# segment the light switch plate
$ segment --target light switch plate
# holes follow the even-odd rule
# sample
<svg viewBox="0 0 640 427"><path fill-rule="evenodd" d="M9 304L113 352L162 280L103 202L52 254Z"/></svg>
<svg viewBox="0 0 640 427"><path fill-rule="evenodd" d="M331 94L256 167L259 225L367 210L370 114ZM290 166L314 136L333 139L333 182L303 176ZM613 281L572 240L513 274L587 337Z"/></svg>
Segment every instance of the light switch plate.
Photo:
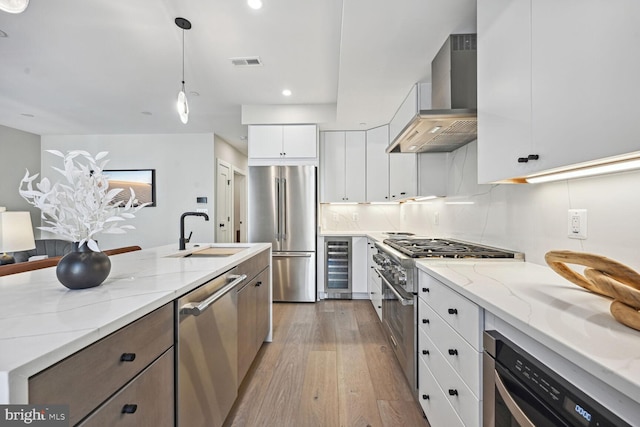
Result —
<svg viewBox="0 0 640 427"><path fill-rule="evenodd" d="M568 209L568 237L575 239L587 239L587 209Z"/></svg>

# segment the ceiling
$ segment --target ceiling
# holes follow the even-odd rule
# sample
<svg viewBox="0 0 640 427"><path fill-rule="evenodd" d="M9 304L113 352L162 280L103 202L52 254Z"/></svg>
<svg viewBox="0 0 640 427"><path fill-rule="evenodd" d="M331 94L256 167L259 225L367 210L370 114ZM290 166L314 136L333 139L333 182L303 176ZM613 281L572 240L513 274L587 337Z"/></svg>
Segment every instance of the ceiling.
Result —
<svg viewBox="0 0 640 427"><path fill-rule="evenodd" d="M241 124L241 105L333 104L336 111L335 121L320 124L320 129L366 129L388 123L410 88L416 81L430 81L430 61L450 33L475 32L476 0L263 0L264 7L257 11L250 9L244 0L150 0L121 1L105 0L31 0L26 12L16 15L0 12L0 46L0 125L38 134L214 133L246 154L246 127ZM184 32L186 89L190 107L189 124L183 125L177 116L175 100L181 85L183 31L173 23L178 16L191 20L192 29ZM229 58L259 56L264 65L255 67L234 67ZM288 98L281 94L285 87L293 92Z"/></svg>

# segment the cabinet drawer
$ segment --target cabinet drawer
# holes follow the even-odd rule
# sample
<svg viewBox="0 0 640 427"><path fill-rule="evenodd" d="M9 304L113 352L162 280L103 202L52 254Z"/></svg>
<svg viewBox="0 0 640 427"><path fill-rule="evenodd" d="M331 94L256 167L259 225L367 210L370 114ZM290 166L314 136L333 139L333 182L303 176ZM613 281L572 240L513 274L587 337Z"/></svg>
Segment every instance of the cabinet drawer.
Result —
<svg viewBox="0 0 640 427"><path fill-rule="evenodd" d="M478 351L482 351L481 333L483 322L483 312L481 308L474 303L448 287L436 279L420 270L419 273L419 296L437 313L455 330Z"/></svg>
<svg viewBox="0 0 640 427"><path fill-rule="evenodd" d="M419 387L419 394L418 398L423 411L427 418L430 425L436 427L444 426L451 427L464 427L463 423L451 405L446 396L437 383L434 377L423 360L419 360L418 365Z"/></svg>
<svg viewBox="0 0 640 427"><path fill-rule="evenodd" d="M133 380L101 406L79 425L83 427L123 426L148 426L169 427L174 425L174 352L172 347Z"/></svg>
<svg viewBox="0 0 640 427"><path fill-rule="evenodd" d="M424 344L424 337L428 337L447 362L462 379L478 399L481 395L481 378L482 354L474 349L458 334L432 311L425 314L424 309L430 310L427 305L422 302L419 308L421 313L419 315L420 321L424 318L429 319L430 323L425 327L421 324L418 336L418 342L419 356L423 358L422 350L428 347L428 344Z"/></svg>
<svg viewBox="0 0 640 427"><path fill-rule="evenodd" d="M239 264L237 268L237 274L246 274L247 278L245 282L251 280L258 274L263 270L270 265L269 250L264 250L247 260Z"/></svg>
<svg viewBox="0 0 640 427"><path fill-rule="evenodd" d="M428 357L419 357L420 362L428 368L445 395L447 399L465 425L469 427L480 427L480 400L472 392L461 378L447 362L444 357L425 333L420 330L421 344L428 348L435 348L435 351L430 351Z"/></svg>
<svg viewBox="0 0 640 427"><path fill-rule="evenodd" d="M70 425L75 424L104 401L173 345L173 304L170 303L119 330L51 367L29 378L29 404L70 404ZM133 360L123 361L127 356Z"/></svg>

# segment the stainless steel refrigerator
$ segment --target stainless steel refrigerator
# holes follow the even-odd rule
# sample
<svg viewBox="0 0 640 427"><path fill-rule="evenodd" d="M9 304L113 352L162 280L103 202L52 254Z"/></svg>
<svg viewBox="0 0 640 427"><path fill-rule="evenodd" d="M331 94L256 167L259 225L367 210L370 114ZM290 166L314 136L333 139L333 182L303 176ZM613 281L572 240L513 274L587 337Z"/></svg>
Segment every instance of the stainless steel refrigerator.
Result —
<svg viewBox="0 0 640 427"><path fill-rule="evenodd" d="M272 242L273 301L314 302L316 297L316 166L253 166L249 168L248 223L249 242Z"/></svg>

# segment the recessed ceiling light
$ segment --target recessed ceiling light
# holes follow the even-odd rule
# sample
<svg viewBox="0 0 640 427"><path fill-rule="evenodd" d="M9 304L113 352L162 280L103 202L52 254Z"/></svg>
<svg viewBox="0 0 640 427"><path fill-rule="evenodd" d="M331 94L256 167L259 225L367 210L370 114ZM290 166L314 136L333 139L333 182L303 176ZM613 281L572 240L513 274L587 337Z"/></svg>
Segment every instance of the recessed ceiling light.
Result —
<svg viewBox="0 0 640 427"><path fill-rule="evenodd" d="M197 97L201 95L197 92L195 91L191 91L188 93L192 96Z"/></svg>
<svg viewBox="0 0 640 427"><path fill-rule="evenodd" d="M262 0L247 0L247 5L248 3L249 7L255 10L261 9L263 5Z"/></svg>
<svg viewBox="0 0 640 427"><path fill-rule="evenodd" d="M287 96L291 96L292 94L291 90L287 89L285 89L282 91L282 95Z"/></svg>

